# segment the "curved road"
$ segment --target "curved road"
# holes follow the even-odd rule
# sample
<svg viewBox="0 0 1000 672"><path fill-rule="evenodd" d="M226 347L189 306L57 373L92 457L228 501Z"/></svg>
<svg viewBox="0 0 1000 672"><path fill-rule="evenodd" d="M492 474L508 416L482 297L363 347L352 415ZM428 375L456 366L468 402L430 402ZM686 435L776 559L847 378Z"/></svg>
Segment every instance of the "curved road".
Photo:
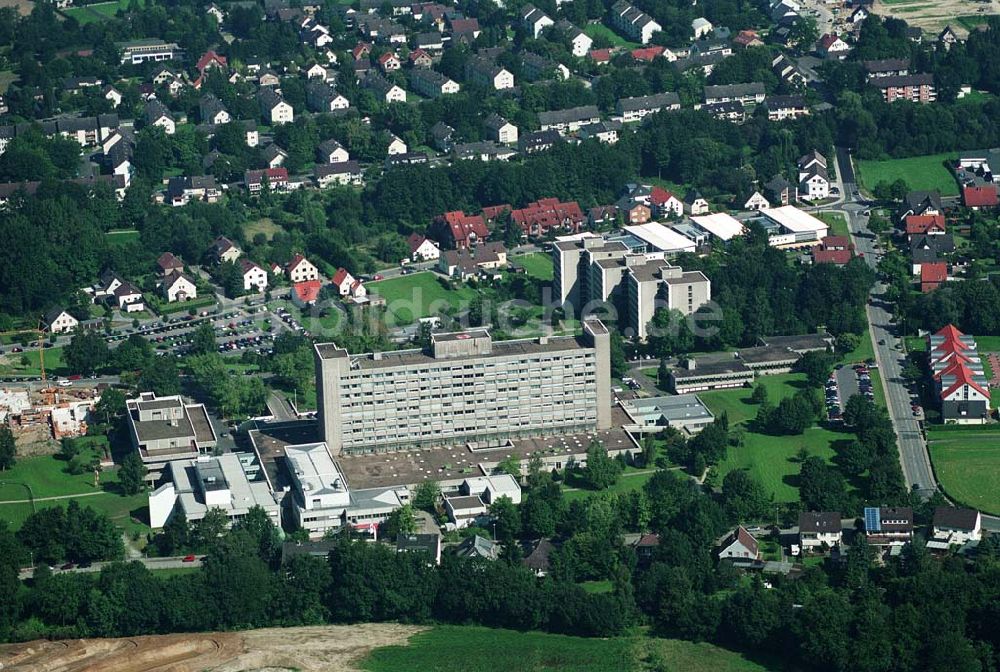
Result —
<svg viewBox="0 0 1000 672"><path fill-rule="evenodd" d="M867 309L870 332L886 398L888 409L897 437L903 474L908 486L924 498L929 498L938 488L923 433L911 410L910 392L902 376L902 370L905 360L900 340L895 336L891 323L891 306L880 298L886 287L878 281L872 291L872 299ZM839 146L836 153L837 175L841 185L842 201L833 207L847 216L852 241L871 267L875 269L877 252L874 247L875 237L867 227L866 208L859 193L849 151ZM1000 531L1000 517L983 515L983 527L994 532Z"/></svg>

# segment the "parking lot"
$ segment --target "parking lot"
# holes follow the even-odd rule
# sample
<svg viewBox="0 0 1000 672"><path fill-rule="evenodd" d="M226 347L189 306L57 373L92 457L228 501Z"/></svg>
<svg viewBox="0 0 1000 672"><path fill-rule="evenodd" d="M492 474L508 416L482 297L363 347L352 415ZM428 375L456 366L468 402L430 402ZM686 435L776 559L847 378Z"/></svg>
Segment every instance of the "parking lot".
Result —
<svg viewBox="0 0 1000 672"><path fill-rule="evenodd" d="M859 364L852 367L843 366L835 370L825 385L825 399L829 420L834 421L842 421L842 414L850 397L856 394L861 394L871 401L874 401L874 392L869 367L863 364Z"/></svg>

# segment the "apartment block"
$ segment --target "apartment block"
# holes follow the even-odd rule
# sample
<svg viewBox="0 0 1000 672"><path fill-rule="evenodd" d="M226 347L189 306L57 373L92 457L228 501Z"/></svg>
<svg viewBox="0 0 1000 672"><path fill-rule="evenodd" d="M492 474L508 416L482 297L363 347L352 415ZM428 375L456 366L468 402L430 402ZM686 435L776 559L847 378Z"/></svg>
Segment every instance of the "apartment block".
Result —
<svg viewBox="0 0 1000 672"><path fill-rule="evenodd" d="M643 263L628 265L626 276L628 316L628 325L634 337L641 340L646 340L648 326L657 308L676 310L685 315L691 315L711 299L711 281L700 271L686 271L663 260L653 260Z"/></svg>
<svg viewBox="0 0 1000 672"><path fill-rule="evenodd" d="M180 396L159 397L151 393L144 393L135 399L127 400L127 417L132 443L148 470L147 481L155 484L162 475L167 462L195 458L210 451L217 445L217 437L203 404L186 404Z"/></svg>
<svg viewBox="0 0 1000 672"><path fill-rule="evenodd" d="M473 441L480 445L501 445L512 440L552 434L571 434L611 427L610 333L599 320L585 320L582 336L494 341L486 328L432 335L431 348L353 355L331 343L317 344L314 349L318 387L318 403L321 428L332 455L381 452L461 445Z"/></svg>

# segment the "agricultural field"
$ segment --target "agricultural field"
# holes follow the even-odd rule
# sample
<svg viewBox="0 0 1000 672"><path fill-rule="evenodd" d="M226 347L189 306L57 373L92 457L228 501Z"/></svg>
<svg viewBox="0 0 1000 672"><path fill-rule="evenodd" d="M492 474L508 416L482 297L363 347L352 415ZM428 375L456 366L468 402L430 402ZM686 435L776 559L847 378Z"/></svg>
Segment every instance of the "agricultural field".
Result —
<svg viewBox="0 0 1000 672"><path fill-rule="evenodd" d="M562 672L623 672L653 669L683 670L687 672L765 672L767 668L745 659L740 655L712 645L675 640L629 637L593 639L529 632L519 632L472 627L439 627L414 635L407 644L376 649L360 662L359 668L370 672L435 672L455 669L455 661L461 659L464 672L492 672L498 668L509 672L541 672L558 670ZM652 658L665 666L653 668L649 664Z"/></svg>
<svg viewBox="0 0 1000 672"><path fill-rule="evenodd" d="M447 308L460 310L468 305L476 295L475 290L464 286L456 289L446 289L432 272L423 272L397 278L368 283L365 286L372 292L385 298L388 311L395 317L397 324L409 324L423 317L439 314Z"/></svg>
<svg viewBox="0 0 1000 672"><path fill-rule="evenodd" d="M859 179L863 187L870 192L880 181L891 183L901 178L914 190L939 190L943 196L958 195L957 184L953 175L944 163L954 160L956 153L943 153L933 155L881 161L859 160L856 165Z"/></svg>
<svg viewBox="0 0 1000 672"><path fill-rule="evenodd" d="M935 472L945 493L961 504L995 514L1000 513L1000 429L989 427L951 430L931 427L928 431L928 445Z"/></svg>
<svg viewBox="0 0 1000 672"><path fill-rule="evenodd" d="M528 275L543 281L550 282L554 279L554 268L551 256L545 253L540 252L531 254L509 258L511 261L523 267Z"/></svg>

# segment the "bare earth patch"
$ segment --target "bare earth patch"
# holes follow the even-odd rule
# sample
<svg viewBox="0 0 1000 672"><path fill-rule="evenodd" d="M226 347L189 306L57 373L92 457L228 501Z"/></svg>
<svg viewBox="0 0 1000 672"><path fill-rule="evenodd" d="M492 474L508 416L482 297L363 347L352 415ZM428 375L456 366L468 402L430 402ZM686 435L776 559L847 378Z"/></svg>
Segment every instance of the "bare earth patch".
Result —
<svg viewBox="0 0 1000 672"><path fill-rule="evenodd" d="M926 0L876 0L873 9L875 13L881 16L892 16L905 20L912 26L917 26L930 33L932 39L948 24L961 36L967 34L969 28L958 21L956 17L981 17L984 24L987 15L1000 13L1000 0L991 0L987 2L979 2L975 0L939 0L931 3Z"/></svg>
<svg viewBox="0 0 1000 672"><path fill-rule="evenodd" d="M401 644L424 628L394 624L364 624L353 626L323 626L292 628L276 628L226 633L202 633L138 637L132 638L72 640L54 642L39 640L22 644L0 646L0 668L6 672L204 672L277 672L291 670L306 672L348 672L356 669L353 664L375 648Z"/></svg>

